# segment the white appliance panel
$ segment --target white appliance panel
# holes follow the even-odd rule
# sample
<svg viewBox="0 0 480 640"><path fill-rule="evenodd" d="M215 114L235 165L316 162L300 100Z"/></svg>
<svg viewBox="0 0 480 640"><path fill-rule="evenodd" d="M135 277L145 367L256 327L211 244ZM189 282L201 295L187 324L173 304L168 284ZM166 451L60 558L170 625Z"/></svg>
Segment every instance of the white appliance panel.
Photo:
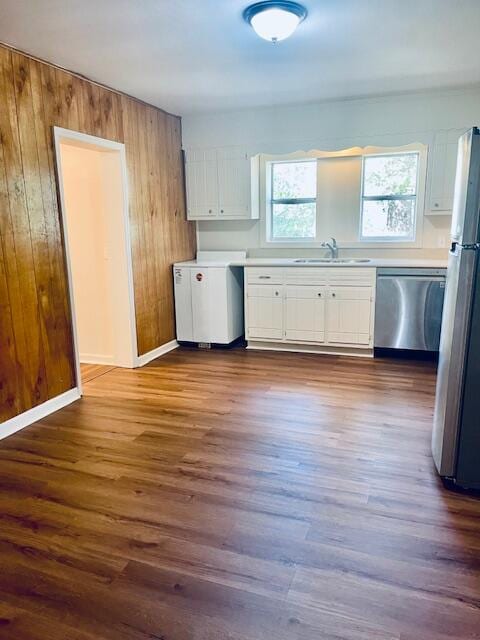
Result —
<svg viewBox="0 0 480 640"><path fill-rule="evenodd" d="M173 270L174 276L175 306L177 335L178 340L188 342L194 340L191 286L191 269L188 267L182 267L174 266Z"/></svg>
<svg viewBox="0 0 480 640"><path fill-rule="evenodd" d="M195 342L229 343L228 328L227 303L226 268L218 267L196 268L190 268L191 276L192 307L194 328L193 333Z"/></svg>

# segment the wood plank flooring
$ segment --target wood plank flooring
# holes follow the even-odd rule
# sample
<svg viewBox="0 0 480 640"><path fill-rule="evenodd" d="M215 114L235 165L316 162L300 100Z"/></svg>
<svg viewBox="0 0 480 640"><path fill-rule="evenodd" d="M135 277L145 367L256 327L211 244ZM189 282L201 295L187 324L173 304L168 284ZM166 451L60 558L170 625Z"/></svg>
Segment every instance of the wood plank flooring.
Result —
<svg viewBox="0 0 480 640"><path fill-rule="evenodd" d="M0 443L0 639L26 640L470 640L480 637L480 500L445 490L434 471L429 451L435 377L434 365L426 362L375 360L237 350L204 352L180 348L140 370L113 369L84 383L85 398Z"/></svg>
<svg viewBox="0 0 480 640"><path fill-rule="evenodd" d="M114 369L116 367L109 365L103 365L82 363L80 366L82 382L84 384L94 379L95 378L105 374Z"/></svg>

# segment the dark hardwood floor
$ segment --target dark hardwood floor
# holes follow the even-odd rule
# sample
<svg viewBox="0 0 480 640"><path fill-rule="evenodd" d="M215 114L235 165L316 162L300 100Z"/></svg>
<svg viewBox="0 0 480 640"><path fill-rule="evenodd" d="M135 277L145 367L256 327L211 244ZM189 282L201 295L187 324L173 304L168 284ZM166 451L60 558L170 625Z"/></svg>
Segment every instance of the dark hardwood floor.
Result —
<svg viewBox="0 0 480 640"><path fill-rule="evenodd" d="M25 640L461 640L480 638L480 500L445 490L435 474L429 452L435 376L434 366L427 362L355 359L238 350L207 352L180 349L137 371L113 369L85 383L83 400L0 442L0 639Z"/></svg>

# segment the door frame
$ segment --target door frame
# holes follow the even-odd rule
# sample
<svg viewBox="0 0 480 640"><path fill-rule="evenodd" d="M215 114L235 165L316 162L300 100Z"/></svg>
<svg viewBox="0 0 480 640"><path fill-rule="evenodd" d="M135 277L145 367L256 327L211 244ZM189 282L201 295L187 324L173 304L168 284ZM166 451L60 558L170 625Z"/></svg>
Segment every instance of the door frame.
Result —
<svg viewBox="0 0 480 640"><path fill-rule="evenodd" d="M63 141L71 141L80 143L86 147L98 147L119 153L120 160L123 198L122 212L125 248L127 264L127 285L128 289L131 351L128 366L132 368L138 365L138 353L134 293L133 268L129 212L128 178L125 145L122 143L60 127L53 126L56 176L60 201L59 206L65 254L67 272L74 352L76 377L76 385L80 394L82 393L82 385L78 336L73 289L73 282L69 239L68 222L66 212L65 197L60 146Z"/></svg>

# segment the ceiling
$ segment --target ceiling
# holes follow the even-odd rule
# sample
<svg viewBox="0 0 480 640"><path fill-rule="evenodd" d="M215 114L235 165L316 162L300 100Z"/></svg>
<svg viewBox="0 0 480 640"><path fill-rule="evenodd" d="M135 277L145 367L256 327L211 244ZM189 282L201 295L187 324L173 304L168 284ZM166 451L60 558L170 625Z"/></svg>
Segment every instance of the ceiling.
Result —
<svg viewBox="0 0 480 640"><path fill-rule="evenodd" d="M260 39L242 19L242 12L249 0L0 0L0 40L13 46L180 115L194 112L315 101L480 83L480 0L303 0L310 14L291 38L275 45Z"/></svg>

